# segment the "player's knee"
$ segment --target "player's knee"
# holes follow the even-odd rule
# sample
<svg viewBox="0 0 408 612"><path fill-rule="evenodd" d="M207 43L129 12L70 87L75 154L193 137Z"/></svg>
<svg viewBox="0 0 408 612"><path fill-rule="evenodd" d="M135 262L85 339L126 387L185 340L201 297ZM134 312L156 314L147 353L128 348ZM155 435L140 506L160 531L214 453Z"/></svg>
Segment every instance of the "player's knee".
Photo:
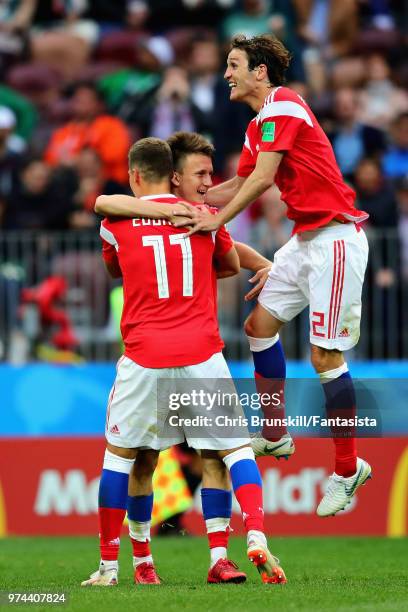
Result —
<svg viewBox="0 0 408 612"><path fill-rule="evenodd" d="M106 447L108 451L109 451L113 454L125 459L135 459L137 453L136 449L124 448L115 446L109 443L107 443Z"/></svg>
<svg viewBox="0 0 408 612"><path fill-rule="evenodd" d="M247 336L253 336L255 328L252 320L251 315L249 315L245 321L244 324L244 330Z"/></svg>
<svg viewBox="0 0 408 612"><path fill-rule="evenodd" d="M215 488L228 489L230 485L228 471L226 467L221 458L216 458L218 459L202 460L203 483L205 482L205 487L211 487Z"/></svg>
<svg viewBox="0 0 408 612"><path fill-rule="evenodd" d="M328 349L314 345L311 345L311 362L316 372L319 373L326 372L341 366L344 361L342 353L340 351L333 349Z"/></svg>
<svg viewBox="0 0 408 612"><path fill-rule="evenodd" d="M267 338L275 336L279 331L280 327L282 327L283 323L279 321L272 316L265 312L260 313L259 309L255 308L253 312L246 318L244 325L244 330L247 336L258 338Z"/></svg>
<svg viewBox="0 0 408 612"><path fill-rule="evenodd" d="M139 451L136 458L135 463L135 474L140 478L152 476L157 466L158 460L158 453L151 451Z"/></svg>

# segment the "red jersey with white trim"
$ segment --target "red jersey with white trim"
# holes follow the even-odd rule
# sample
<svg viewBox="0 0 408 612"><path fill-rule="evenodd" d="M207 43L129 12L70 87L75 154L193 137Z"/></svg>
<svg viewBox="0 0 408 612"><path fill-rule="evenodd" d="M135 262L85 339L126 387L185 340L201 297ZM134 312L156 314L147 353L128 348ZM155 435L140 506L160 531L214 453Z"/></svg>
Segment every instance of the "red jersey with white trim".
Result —
<svg viewBox="0 0 408 612"><path fill-rule="evenodd" d="M337 164L331 144L309 107L297 93L287 87L279 87L266 98L258 114L249 124L245 137L245 141L239 162L238 175L242 177L250 176L255 167L259 152L284 152L275 177L275 182L281 192L281 197L288 207L287 216L295 222L293 233L314 229L326 225L333 219L345 222L361 222L368 218L368 214L355 208L355 192L345 184Z"/></svg>
<svg viewBox="0 0 408 612"><path fill-rule="evenodd" d="M124 304L121 322L121 330L125 348L125 355L143 367L158 368L187 366L205 361L224 347L219 333L213 285L213 259L214 253L222 257L234 244L225 228L217 238L211 234L195 234L188 238L184 237L186 229L176 228L166 220L117 218L102 220L100 233L103 243L103 257L106 262L118 263L122 272L124 292ZM145 198L172 205L181 200L170 194L158 196L150 196Z"/></svg>

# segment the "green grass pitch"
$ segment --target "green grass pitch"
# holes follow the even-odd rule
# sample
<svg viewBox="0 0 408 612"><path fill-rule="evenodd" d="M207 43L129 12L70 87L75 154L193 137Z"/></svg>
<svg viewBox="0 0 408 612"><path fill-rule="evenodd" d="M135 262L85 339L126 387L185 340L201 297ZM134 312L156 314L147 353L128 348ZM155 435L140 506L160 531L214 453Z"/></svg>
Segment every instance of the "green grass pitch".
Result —
<svg viewBox="0 0 408 612"><path fill-rule="evenodd" d="M230 555L248 575L247 583L239 585L209 585L205 583L208 566L208 550L205 538L176 537L172 538L154 538L153 552L158 570L163 580L162 586L143 587L132 585L131 552L127 537L122 538L119 586L110 588L82 588L78 585L98 566L97 539L84 537L50 538L7 538L0 541L0 591L67 592L70 601L65 605L25 605L8 608L48 610L57 608L61 610L87 612L111 610L147 612L164 611L259 611L269 610L294 611L393 611L408 611L408 539L358 538L275 538L270 540L271 550L279 556L288 578L288 585L263 585L254 567L246 559L244 538L230 538Z"/></svg>

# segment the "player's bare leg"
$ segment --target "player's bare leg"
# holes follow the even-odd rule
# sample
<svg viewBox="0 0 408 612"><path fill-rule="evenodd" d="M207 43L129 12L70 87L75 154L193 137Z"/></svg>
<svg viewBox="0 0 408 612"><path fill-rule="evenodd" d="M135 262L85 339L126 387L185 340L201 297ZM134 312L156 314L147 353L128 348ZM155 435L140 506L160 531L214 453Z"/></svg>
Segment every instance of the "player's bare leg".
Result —
<svg viewBox="0 0 408 612"><path fill-rule="evenodd" d="M151 449L144 449L138 451L134 465L129 477L129 484L127 510L129 525L129 534L131 539L133 552L134 580L136 584L160 584L160 580L156 573L150 549L150 539L151 518L153 506L153 495L152 478L158 461L159 451Z"/></svg>
<svg viewBox="0 0 408 612"><path fill-rule="evenodd" d="M333 515L346 507L359 487L365 483L367 479L371 477L371 466L365 461L357 457L357 450L354 426L345 427L341 426L332 428L333 440L335 447L335 461L334 472L329 481L328 489L317 509L317 515L322 516ZM316 372L320 378L326 398L326 410L329 418L354 419L356 412L356 401L353 383L348 368L341 351L327 349L311 344L311 360Z"/></svg>
<svg viewBox="0 0 408 612"><path fill-rule="evenodd" d="M294 453L295 449L292 439L283 424L271 424L273 418L281 422L285 415L284 390L286 375L286 366L284 354L279 338L279 331L284 323L275 317L258 303L245 322L245 329L254 361L255 369L255 379L258 393L262 395L266 394L270 397L275 397L278 393L280 403L277 407L271 403L262 402L263 417L265 421L261 431L252 438L252 447L256 456L269 455L274 456L279 460L281 456L287 458Z"/></svg>
<svg viewBox="0 0 408 612"><path fill-rule="evenodd" d="M227 554L232 504L231 484L228 471L222 460L218 455L217 451L202 451L202 471L203 469L201 496L203 515L205 521L210 550L210 566L207 579L207 583L240 583L246 580L246 574L241 572L233 561L229 560Z"/></svg>
<svg viewBox="0 0 408 612"><path fill-rule="evenodd" d="M136 455L136 449L129 449L117 447L108 443L105 453L103 468L100 480L98 502L99 529L100 547L100 564L98 570L92 573L89 579L82 582L81 586L115 586L118 582L118 559L120 544L120 536L123 523L126 513L129 472L132 468Z"/></svg>
<svg viewBox="0 0 408 612"><path fill-rule="evenodd" d="M247 534L247 554L250 561L254 563L258 570L264 583L286 583L285 575L279 564L279 560L270 553L264 531L264 516L262 492L262 481L252 448L248 445L238 448L219 451L219 455L223 460L229 471L234 492L241 509L244 524Z"/></svg>

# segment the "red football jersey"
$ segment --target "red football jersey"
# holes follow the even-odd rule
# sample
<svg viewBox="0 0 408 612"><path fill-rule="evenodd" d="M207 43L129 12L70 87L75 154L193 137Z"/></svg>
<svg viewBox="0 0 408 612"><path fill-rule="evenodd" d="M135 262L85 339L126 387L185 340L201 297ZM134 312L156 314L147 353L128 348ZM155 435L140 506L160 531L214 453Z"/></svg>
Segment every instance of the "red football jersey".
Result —
<svg viewBox="0 0 408 612"><path fill-rule="evenodd" d="M167 220L139 219L103 219L100 232L103 242L103 256L106 262L118 262L122 272L124 292L124 305L121 322L121 330L125 348L125 355L143 367L158 368L185 366L203 362L222 349L224 345L219 333L213 284L214 275L213 256L222 256L234 245L224 227L217 237L212 234L195 234L188 238L184 237L185 229L175 227ZM170 194L166 195L143 197L171 205L181 200Z"/></svg>
<svg viewBox="0 0 408 612"><path fill-rule="evenodd" d="M239 162L238 175L246 178L254 170L259 152L268 152L273 151L285 153L276 173L275 181L281 192L281 197L288 207L287 216L295 222L293 233L315 229L325 225L335 218L345 222L351 221L360 222L368 218L368 214L355 208L355 192L344 181L337 165L331 144L308 106L298 94L286 87L278 87L266 99L258 114L249 124L245 137L245 141Z"/></svg>

